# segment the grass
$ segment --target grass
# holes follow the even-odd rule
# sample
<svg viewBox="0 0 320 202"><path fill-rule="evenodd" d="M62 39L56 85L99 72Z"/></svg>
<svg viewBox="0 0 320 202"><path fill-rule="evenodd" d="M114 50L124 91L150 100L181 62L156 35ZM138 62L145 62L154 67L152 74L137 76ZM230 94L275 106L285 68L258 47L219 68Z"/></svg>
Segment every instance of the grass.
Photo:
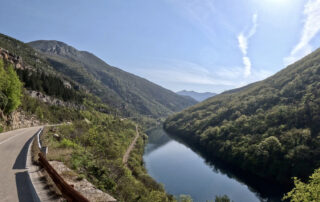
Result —
<svg viewBox="0 0 320 202"><path fill-rule="evenodd" d="M155 182L147 173L144 167L142 158L145 141L143 133L139 138L130 156L128 163L128 167L122 164L122 158L127 148L130 144L135 135L135 125L129 121L120 121L108 118L100 123L90 119L90 123L83 121L69 125L61 126L52 128L41 137L43 144L49 147L48 159L61 161L75 172L79 180L85 178L101 190L107 192L113 196L119 201L127 201L125 202L136 201L146 202L153 201L174 201L173 196L167 195L162 186ZM52 135L56 133L60 135L60 140Z"/></svg>

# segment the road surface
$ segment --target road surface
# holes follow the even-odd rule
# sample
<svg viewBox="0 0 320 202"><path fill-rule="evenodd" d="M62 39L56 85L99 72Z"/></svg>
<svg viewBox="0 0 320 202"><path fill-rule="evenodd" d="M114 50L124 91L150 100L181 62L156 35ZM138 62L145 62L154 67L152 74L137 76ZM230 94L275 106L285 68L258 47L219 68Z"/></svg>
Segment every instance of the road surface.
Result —
<svg viewBox="0 0 320 202"><path fill-rule="evenodd" d="M0 133L0 201L17 202L15 201L32 202L33 200L30 189L28 178L28 172L26 168L26 158L29 144L32 140L33 135L42 127L32 127L30 128L20 129L4 133Z"/></svg>

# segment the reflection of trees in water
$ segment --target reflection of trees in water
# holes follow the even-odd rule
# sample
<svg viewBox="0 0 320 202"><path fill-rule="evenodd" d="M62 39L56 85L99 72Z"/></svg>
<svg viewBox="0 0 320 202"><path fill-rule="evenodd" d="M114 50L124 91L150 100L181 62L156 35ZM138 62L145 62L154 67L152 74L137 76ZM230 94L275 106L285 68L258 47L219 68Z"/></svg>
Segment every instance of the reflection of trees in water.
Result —
<svg viewBox="0 0 320 202"><path fill-rule="evenodd" d="M147 131L148 137L148 144L146 148L145 149L145 153L146 155L151 153L159 148L163 146L170 141L171 141L171 139L164 130L160 127L160 128L153 129L149 131Z"/></svg>
<svg viewBox="0 0 320 202"><path fill-rule="evenodd" d="M196 153L202 158L204 159L206 164L212 168L214 172L224 174L228 176L229 178L234 179L240 183L246 185L249 189L251 191L256 194L258 198L262 201L271 202L276 202L280 201L284 193L288 191L292 187L285 187L275 183L269 182L265 180L260 178L244 172L240 170L236 167L227 164L221 160L213 158L207 153L200 148L199 146L195 145L190 142L185 141L175 136L168 137L167 133L161 129L165 135L169 138L169 140L173 139L182 144L186 146Z"/></svg>

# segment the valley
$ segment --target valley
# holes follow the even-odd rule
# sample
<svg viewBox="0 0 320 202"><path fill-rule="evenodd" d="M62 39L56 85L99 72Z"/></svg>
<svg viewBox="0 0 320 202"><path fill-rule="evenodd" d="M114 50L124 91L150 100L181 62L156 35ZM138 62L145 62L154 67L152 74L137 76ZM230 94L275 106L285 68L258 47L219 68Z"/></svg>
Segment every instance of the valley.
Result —
<svg viewBox="0 0 320 202"><path fill-rule="evenodd" d="M78 50L62 42L56 41L39 41L25 43L4 35L0 35L0 89L1 131L13 130L13 113L23 114L24 118L32 120L29 125L60 123L73 123L58 126L47 130L42 140L50 149L48 160L60 161L75 172L79 179L84 178L104 192L109 193L119 201L138 201L142 202L157 201L201 201L212 200L219 201L220 197L228 201L280 201L285 194L297 185L306 189L314 190L313 185L302 184L320 165L319 135L320 109L320 49L316 51L272 76L264 80L219 94L208 94L204 101L197 103L196 99L189 96L179 95L147 80L109 65L89 52ZM60 138L54 138L57 133Z"/></svg>

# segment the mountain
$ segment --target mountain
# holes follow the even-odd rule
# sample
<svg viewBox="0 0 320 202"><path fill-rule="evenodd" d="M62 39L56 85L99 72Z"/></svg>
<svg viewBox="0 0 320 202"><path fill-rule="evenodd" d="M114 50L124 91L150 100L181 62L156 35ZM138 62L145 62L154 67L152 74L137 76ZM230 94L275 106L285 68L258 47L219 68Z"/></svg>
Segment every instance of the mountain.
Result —
<svg viewBox="0 0 320 202"><path fill-rule="evenodd" d="M166 194L163 186L154 181L147 173L143 163L143 154L145 142L144 125L140 123L136 123L131 119L117 116L121 110L102 102L97 96L90 93L87 87L82 85L68 76L56 71L57 66L52 66L47 57L26 44L10 37L0 34L0 131L24 127L31 127L35 125L41 125L72 122L72 124L61 124L45 127L42 136L42 144L50 147L47 157L48 159L60 161L73 170L74 174L89 181L102 191L110 194L119 201L169 201L177 201L171 196ZM123 157L134 139L136 141L127 164L122 163ZM52 138L53 132L59 134L59 138ZM136 140L136 131L141 132ZM37 161L36 157L32 160Z"/></svg>
<svg viewBox="0 0 320 202"><path fill-rule="evenodd" d="M214 93L208 92L201 93L193 91L181 90L183 91L178 91L177 94L184 96L188 96L194 99L199 102L203 101L207 99L216 95L218 94Z"/></svg>
<svg viewBox="0 0 320 202"><path fill-rule="evenodd" d="M259 177L285 184L291 182L291 177L295 176L305 179L312 173L314 169L320 167L320 48L316 51L265 80L251 84L245 87L223 93L206 100L168 118L164 126L166 130L174 136L177 136L191 144L197 145L206 155L223 160L232 166Z"/></svg>
<svg viewBox="0 0 320 202"><path fill-rule="evenodd" d="M118 109L126 116L147 115L155 118L160 117L164 117L173 112L179 111L196 103L193 99L178 95L173 92L163 88L147 80L109 65L91 53L84 51L80 51L62 42L56 41L46 41L42 40L28 43L27 44L39 51L44 57L43 59L47 61L54 69L85 87L88 91L101 98L103 102Z"/></svg>

